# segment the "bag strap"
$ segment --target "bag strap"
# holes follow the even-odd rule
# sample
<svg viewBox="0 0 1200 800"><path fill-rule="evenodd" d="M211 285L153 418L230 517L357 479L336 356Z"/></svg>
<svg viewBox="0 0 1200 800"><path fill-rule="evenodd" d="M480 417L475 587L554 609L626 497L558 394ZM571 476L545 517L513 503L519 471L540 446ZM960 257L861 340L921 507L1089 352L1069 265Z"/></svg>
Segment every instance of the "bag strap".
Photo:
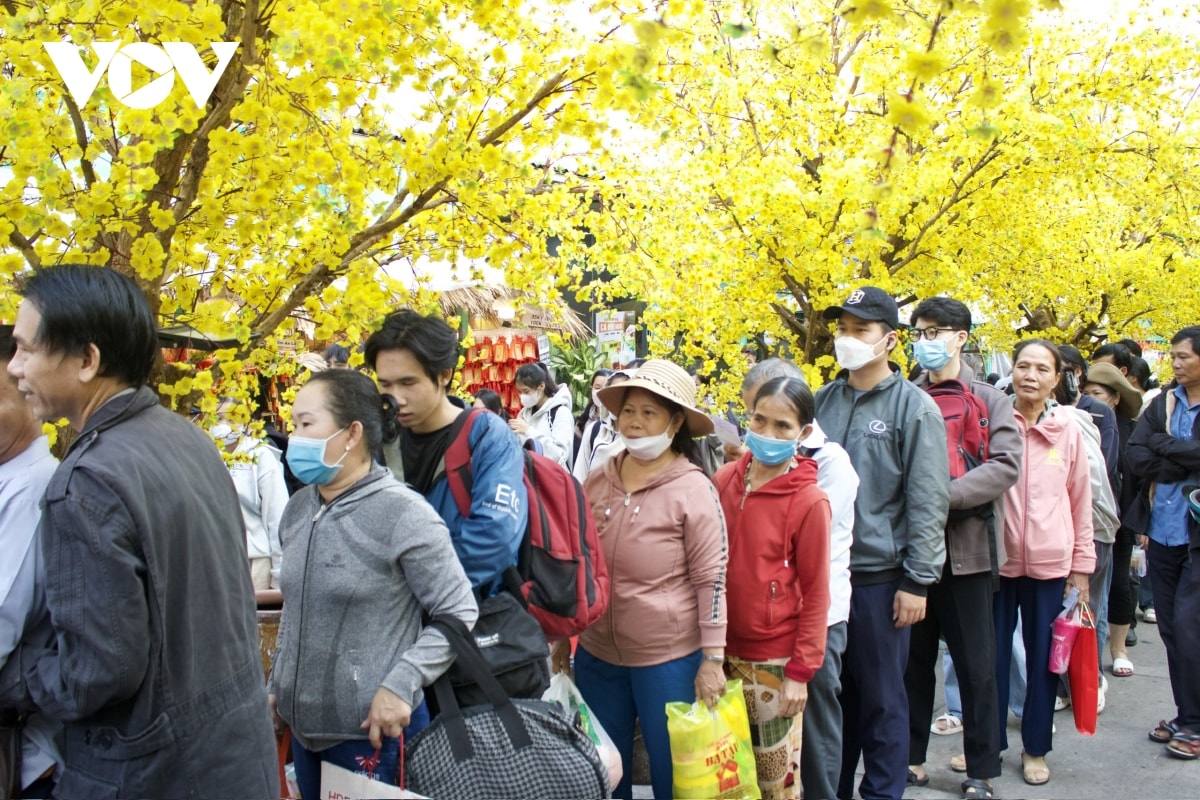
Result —
<svg viewBox="0 0 1200 800"><path fill-rule="evenodd" d="M471 469L471 452L469 440L475 419L482 413L486 413L485 409L472 409L459 414L451 425L450 441L445 453L445 472L451 493L462 517L469 516L471 508L471 494L473 486L473 477Z"/></svg>
<svg viewBox="0 0 1200 800"><path fill-rule="evenodd" d="M430 625L443 633L456 656L456 663L464 674L478 685L497 715L514 750L532 746L532 740L518 710L495 677L466 626L460 619L446 615L434 616ZM463 762L474 755L461 709L446 674L435 682L435 690L439 706L439 714L447 728L448 736L456 761Z"/></svg>

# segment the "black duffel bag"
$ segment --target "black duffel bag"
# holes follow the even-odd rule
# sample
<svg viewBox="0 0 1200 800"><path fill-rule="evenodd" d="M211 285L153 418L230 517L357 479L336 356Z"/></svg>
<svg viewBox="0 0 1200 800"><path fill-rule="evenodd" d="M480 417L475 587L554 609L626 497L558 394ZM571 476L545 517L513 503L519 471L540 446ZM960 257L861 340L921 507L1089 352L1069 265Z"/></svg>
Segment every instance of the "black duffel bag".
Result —
<svg viewBox="0 0 1200 800"><path fill-rule="evenodd" d="M496 678L507 697L540 699L550 684L549 645L540 625L517 597L505 590L480 602L478 619L471 634L478 649L488 666L490 674ZM487 698L474 676L456 661L447 672L459 705L465 707L486 704Z"/></svg>
<svg viewBox="0 0 1200 800"><path fill-rule="evenodd" d="M457 670L470 677L487 698L484 704L461 708L446 674L435 682L434 691L440 710L429 726L411 739L406 746L406 789L428 797L467 800L474 798L601 798L609 795L608 774L592 741L584 731L578 713L571 714L558 705L534 699L511 699L491 673L490 667L461 621L451 617L437 617L430 623L446 636L455 654Z"/></svg>

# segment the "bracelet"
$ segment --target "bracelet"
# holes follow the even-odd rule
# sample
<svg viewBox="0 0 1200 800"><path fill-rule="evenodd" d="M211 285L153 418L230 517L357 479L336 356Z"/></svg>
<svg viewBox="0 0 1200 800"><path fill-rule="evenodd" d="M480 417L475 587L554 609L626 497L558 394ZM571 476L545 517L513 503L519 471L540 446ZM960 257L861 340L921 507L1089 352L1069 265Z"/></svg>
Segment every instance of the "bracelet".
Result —
<svg viewBox="0 0 1200 800"><path fill-rule="evenodd" d="M723 655L703 655L703 660L707 661L718 662L724 663L725 658Z"/></svg>

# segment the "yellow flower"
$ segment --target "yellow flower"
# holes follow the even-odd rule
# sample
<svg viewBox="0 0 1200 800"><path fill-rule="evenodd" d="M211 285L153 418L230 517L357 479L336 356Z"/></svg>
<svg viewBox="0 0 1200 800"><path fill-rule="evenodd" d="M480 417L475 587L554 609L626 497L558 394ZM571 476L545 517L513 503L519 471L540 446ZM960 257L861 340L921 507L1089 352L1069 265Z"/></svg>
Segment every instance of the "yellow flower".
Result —
<svg viewBox="0 0 1200 800"><path fill-rule="evenodd" d="M860 24L875 20L888 20L894 18L894 11L889 4L880 0L855 0L855 4L843 12L843 17L850 22Z"/></svg>
<svg viewBox="0 0 1200 800"><path fill-rule="evenodd" d="M923 105L911 97L900 95L892 95L889 99L889 108L887 118L889 123L899 128L909 135L917 135L930 125L931 117Z"/></svg>
<svg viewBox="0 0 1200 800"><path fill-rule="evenodd" d="M935 51L911 51L906 54L905 66L906 70L915 77L923 81L931 80L941 73L947 67L947 61L941 54Z"/></svg>
<svg viewBox="0 0 1200 800"><path fill-rule="evenodd" d="M985 109L994 107L1000 103L1003 98L1004 88L1003 83L985 78L970 98L969 103L974 106Z"/></svg>

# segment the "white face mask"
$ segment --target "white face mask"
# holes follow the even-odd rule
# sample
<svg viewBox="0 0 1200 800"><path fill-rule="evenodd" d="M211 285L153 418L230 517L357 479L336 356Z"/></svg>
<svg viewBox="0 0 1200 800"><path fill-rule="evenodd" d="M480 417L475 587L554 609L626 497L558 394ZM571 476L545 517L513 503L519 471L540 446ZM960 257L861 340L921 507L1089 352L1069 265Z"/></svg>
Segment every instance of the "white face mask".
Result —
<svg viewBox="0 0 1200 800"><path fill-rule="evenodd" d="M872 346L853 337L843 335L836 338L834 343L836 360L841 367L847 370L852 371L859 369L869 363L877 357L876 349L881 343L886 341L886 335Z"/></svg>
<svg viewBox="0 0 1200 800"><path fill-rule="evenodd" d="M224 423L218 423L209 430L210 436L216 440L227 446L238 441L239 437L239 432L234 430L231 425Z"/></svg>
<svg viewBox="0 0 1200 800"><path fill-rule="evenodd" d="M526 408L530 408L536 405L539 399L539 395L536 393L531 393L527 394L521 393L519 397L522 407Z"/></svg>
<svg viewBox="0 0 1200 800"><path fill-rule="evenodd" d="M668 430L658 435L633 438L630 438L621 433L621 439L626 449L633 458L645 461L652 461L664 453L670 446L673 439Z"/></svg>
<svg viewBox="0 0 1200 800"><path fill-rule="evenodd" d="M591 392L591 396L592 402L596 409L598 413L604 413L604 407L600 400L598 390L593 389Z"/></svg>

